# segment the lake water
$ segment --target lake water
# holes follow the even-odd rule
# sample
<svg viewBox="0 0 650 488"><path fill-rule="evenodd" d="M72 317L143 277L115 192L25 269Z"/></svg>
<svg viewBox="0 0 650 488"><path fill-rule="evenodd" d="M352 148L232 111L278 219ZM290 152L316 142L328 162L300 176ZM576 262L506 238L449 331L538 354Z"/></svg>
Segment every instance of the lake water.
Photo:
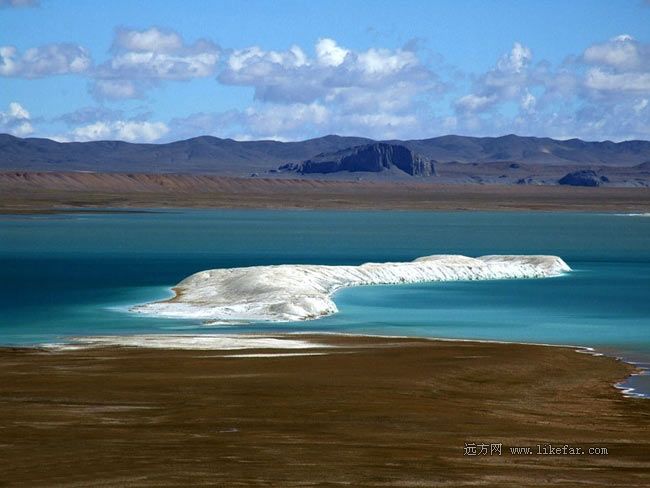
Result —
<svg viewBox="0 0 650 488"><path fill-rule="evenodd" d="M650 359L650 218L642 216L558 213L282 211L190 210L17 216L0 216L0 345L26 345L61 342L72 336L154 333L333 332L455 338L584 345L648 366ZM547 279L441 283L350 288L336 293L335 300L341 313L320 320L296 323L271 323L210 327L192 321L154 318L128 313L127 306L169 296L169 287L196 271L213 268L288 263L335 264L359 264L369 261L402 261L439 253L478 256L488 254L551 254L561 256L575 271L563 277ZM650 375L633 377L626 385L636 388L636 393L650 394Z"/></svg>

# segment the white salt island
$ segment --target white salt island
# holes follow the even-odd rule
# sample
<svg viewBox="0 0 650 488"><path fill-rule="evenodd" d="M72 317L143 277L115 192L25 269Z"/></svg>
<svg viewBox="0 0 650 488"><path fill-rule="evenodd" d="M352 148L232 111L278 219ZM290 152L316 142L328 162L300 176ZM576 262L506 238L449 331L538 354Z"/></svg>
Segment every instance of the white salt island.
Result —
<svg viewBox="0 0 650 488"><path fill-rule="evenodd" d="M419 258L411 262L366 263L358 266L290 265L257 266L201 271L186 278L173 288L176 296L167 300L135 306L131 311L167 317L200 319L207 322L296 321L313 319L332 314L338 311L331 294L342 288L351 286L449 281L539 278L560 276L572 269L559 257L539 255L496 255L474 258L458 255L433 255Z"/></svg>

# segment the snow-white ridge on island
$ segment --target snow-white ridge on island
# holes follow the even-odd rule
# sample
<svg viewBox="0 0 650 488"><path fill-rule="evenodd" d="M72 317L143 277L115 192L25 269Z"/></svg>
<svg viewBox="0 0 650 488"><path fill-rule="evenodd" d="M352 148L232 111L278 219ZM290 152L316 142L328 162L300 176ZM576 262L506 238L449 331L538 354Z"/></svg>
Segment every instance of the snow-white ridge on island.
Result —
<svg viewBox="0 0 650 488"><path fill-rule="evenodd" d="M560 258L555 256L533 255L497 255L474 258L457 255L433 255L419 258L411 262L366 263L359 266L291 265L258 266L207 270L193 274L174 287L175 297L167 300L136 306L131 311L167 317L200 319L209 322L295 321L313 319L332 314L339 310L330 296L338 289L352 286L446 281L538 278L559 276L572 269Z"/></svg>

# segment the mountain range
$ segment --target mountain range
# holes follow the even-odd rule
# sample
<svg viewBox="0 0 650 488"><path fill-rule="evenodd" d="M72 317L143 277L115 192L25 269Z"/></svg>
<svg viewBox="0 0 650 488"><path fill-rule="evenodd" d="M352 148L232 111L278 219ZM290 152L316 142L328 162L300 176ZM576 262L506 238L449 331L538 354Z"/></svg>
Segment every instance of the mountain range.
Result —
<svg viewBox="0 0 650 488"><path fill-rule="evenodd" d="M20 138L0 133L0 171L74 171L207 174L238 176L250 176L254 174L274 174L281 165L301 163L322 154L333 153L379 142L364 138L332 135L298 142L263 141L238 141L207 136L161 144L130 143L118 141L62 142L39 138ZM380 142L404 146L420 157L442 164L488 165L494 163L505 163L532 166L564 166L574 168L613 167L626 168L650 162L650 141L590 142L577 139L561 140L511 135L499 137L473 137L449 135L427 139L402 141L394 140Z"/></svg>

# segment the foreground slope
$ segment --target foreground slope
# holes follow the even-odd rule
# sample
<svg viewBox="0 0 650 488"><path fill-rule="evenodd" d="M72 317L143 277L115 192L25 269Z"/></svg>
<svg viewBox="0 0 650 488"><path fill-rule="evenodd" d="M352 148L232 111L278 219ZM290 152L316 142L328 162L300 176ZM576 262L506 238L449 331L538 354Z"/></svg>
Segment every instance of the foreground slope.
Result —
<svg viewBox="0 0 650 488"><path fill-rule="evenodd" d="M0 477L5 487L165 486L284 487L312 486L399 487L578 487L640 488L650 486L650 401L623 397L613 386L633 370L616 359L580 354L568 348L408 339L319 336L300 339L330 346L301 351L263 349L242 351L188 351L135 348L95 348L56 352L0 349L0 415L3 420ZM509 448L539 444L607 448L607 455L553 456L511 454ZM502 455L464 456L464 445L468 443L502 443Z"/></svg>

